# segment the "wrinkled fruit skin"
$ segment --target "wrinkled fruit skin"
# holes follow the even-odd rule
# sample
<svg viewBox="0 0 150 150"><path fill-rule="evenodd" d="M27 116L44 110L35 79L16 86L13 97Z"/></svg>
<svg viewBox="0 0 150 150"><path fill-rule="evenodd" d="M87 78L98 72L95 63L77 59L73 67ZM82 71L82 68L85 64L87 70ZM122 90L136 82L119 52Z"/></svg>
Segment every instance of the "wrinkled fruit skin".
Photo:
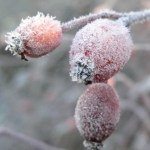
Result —
<svg viewBox="0 0 150 150"><path fill-rule="evenodd" d="M82 82L90 81L93 82L103 82L107 80L115 74L121 69L122 69L129 59L131 54L133 45L131 37L128 28L124 26L122 22L119 22L106 19L99 19L95 21L92 21L94 22L88 24L78 31L73 41L70 52L70 77L71 75L73 81Z"/></svg>
<svg viewBox="0 0 150 150"><path fill-rule="evenodd" d="M119 120L120 114L120 110L119 99L117 94L112 87L107 84L103 83L95 83L90 85L80 97L77 103L77 105L75 109L75 119L77 127L80 133L87 141L101 143L108 137L109 137L114 130Z"/></svg>

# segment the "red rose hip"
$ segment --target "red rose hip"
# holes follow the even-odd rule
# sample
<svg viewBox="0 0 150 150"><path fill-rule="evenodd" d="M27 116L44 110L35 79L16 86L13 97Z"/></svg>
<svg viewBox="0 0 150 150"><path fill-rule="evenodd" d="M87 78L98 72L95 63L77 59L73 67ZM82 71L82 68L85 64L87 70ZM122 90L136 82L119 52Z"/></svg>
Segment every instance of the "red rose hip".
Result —
<svg viewBox="0 0 150 150"><path fill-rule="evenodd" d="M106 81L121 69L122 69L129 59L131 54L133 44L130 36L129 29L123 25L123 23L118 21L114 21L106 19L99 19L97 20L92 22L83 27L82 29L78 31L73 41L70 52L70 77L71 75L73 81L81 82L85 82L85 83L89 81L94 82L102 82Z"/></svg>
<svg viewBox="0 0 150 150"><path fill-rule="evenodd" d="M50 15L45 16L41 13L36 14L38 15L32 17L28 17L22 21L18 27L12 32L8 33L6 37L7 37L7 41L6 41L8 45L7 44L6 50L10 50L14 55L16 54L21 55L24 60L25 58L25 56L32 57L34 58L43 56L52 51L57 47L58 47L62 39L62 31L61 26L59 21L55 20L53 19L55 18L48 16Z"/></svg>
<svg viewBox="0 0 150 150"><path fill-rule="evenodd" d="M103 141L108 137L109 137L114 130L119 120L120 114L120 110L119 99L117 94L112 87L107 84L103 83L94 83L90 85L80 97L77 103L77 105L75 109L75 119L77 127L80 133L85 139L85 140L89 142L93 142L102 144Z"/></svg>

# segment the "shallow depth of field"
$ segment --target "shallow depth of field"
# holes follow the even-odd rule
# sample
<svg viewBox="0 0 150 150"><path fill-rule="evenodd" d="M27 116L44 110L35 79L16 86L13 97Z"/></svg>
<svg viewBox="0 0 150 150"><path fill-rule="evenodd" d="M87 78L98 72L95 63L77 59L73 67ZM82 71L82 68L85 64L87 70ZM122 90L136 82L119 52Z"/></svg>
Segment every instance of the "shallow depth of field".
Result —
<svg viewBox="0 0 150 150"><path fill-rule="evenodd" d="M85 15L91 12L99 12L101 9L106 8L113 9L120 12L137 11L150 8L150 0L35 0L0 0L0 127L6 127L16 132L22 133L28 136L42 141L48 144L70 150L83 150L82 142L83 140L76 128L74 121L74 111L78 97L79 97L86 87L85 85L72 82L69 73L69 59L68 54L72 40L77 30L72 31L65 34L61 45L54 51L48 55L37 59L31 59L27 62L23 61L18 58L13 56L8 52L4 51L5 47L4 39L3 35L8 32L16 28L19 24L21 19L30 16L36 15L38 11L46 14L48 13L63 22L82 15ZM115 131L104 143L104 150L150 150L150 22L146 22L146 23L133 26L131 29L131 34L135 45L134 47L134 51L130 60L121 72L120 72L110 80L110 84L116 88L121 100L121 107L122 109L120 121ZM36 150L31 146L20 141L7 137L0 136L0 150Z"/></svg>

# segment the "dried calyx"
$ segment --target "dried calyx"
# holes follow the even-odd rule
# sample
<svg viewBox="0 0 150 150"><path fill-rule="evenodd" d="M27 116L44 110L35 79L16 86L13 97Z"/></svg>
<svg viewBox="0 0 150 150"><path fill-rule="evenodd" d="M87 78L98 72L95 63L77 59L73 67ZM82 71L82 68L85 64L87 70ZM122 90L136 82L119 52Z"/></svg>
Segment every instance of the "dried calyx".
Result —
<svg viewBox="0 0 150 150"><path fill-rule="evenodd" d="M73 81L83 82L86 84L88 84L92 79L93 81L94 75L94 62L93 64L92 60L88 59L87 58L80 55L81 56L76 56L76 58L70 63L73 63L74 66L70 73L70 77L71 76Z"/></svg>

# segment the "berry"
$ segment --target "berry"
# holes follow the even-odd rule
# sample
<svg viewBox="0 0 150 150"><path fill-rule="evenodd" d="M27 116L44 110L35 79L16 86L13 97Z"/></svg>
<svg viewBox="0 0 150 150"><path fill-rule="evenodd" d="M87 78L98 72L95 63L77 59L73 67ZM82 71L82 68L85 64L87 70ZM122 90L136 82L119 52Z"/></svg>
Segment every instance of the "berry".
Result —
<svg viewBox="0 0 150 150"><path fill-rule="evenodd" d="M62 37L62 31L61 26L59 21L55 20L53 19L55 18L48 16L50 15L44 16L42 13L38 13L36 16L32 17L28 17L20 23L20 25L12 32L11 32L6 35L7 39L7 45L6 50L10 50L15 56L17 54L22 56L23 59L25 59L25 56L31 57L35 58L43 56L52 51L57 47L58 47L61 41Z"/></svg>
<svg viewBox="0 0 150 150"><path fill-rule="evenodd" d="M114 130L119 120L120 114L120 110L119 99L117 94L112 87L107 84L103 83L92 83L80 97L77 103L77 105L75 109L75 117L76 125L80 133L85 139L87 141L103 144L102 143L107 137L109 137Z"/></svg>
<svg viewBox="0 0 150 150"><path fill-rule="evenodd" d="M130 36L129 29L123 25L123 23L118 21L114 21L106 19L99 19L89 24L88 24L78 31L73 41L70 52L70 64L71 68L70 75L71 76L73 81L82 82L101 82L106 81L121 69L122 69L129 59L131 54L133 44Z"/></svg>

